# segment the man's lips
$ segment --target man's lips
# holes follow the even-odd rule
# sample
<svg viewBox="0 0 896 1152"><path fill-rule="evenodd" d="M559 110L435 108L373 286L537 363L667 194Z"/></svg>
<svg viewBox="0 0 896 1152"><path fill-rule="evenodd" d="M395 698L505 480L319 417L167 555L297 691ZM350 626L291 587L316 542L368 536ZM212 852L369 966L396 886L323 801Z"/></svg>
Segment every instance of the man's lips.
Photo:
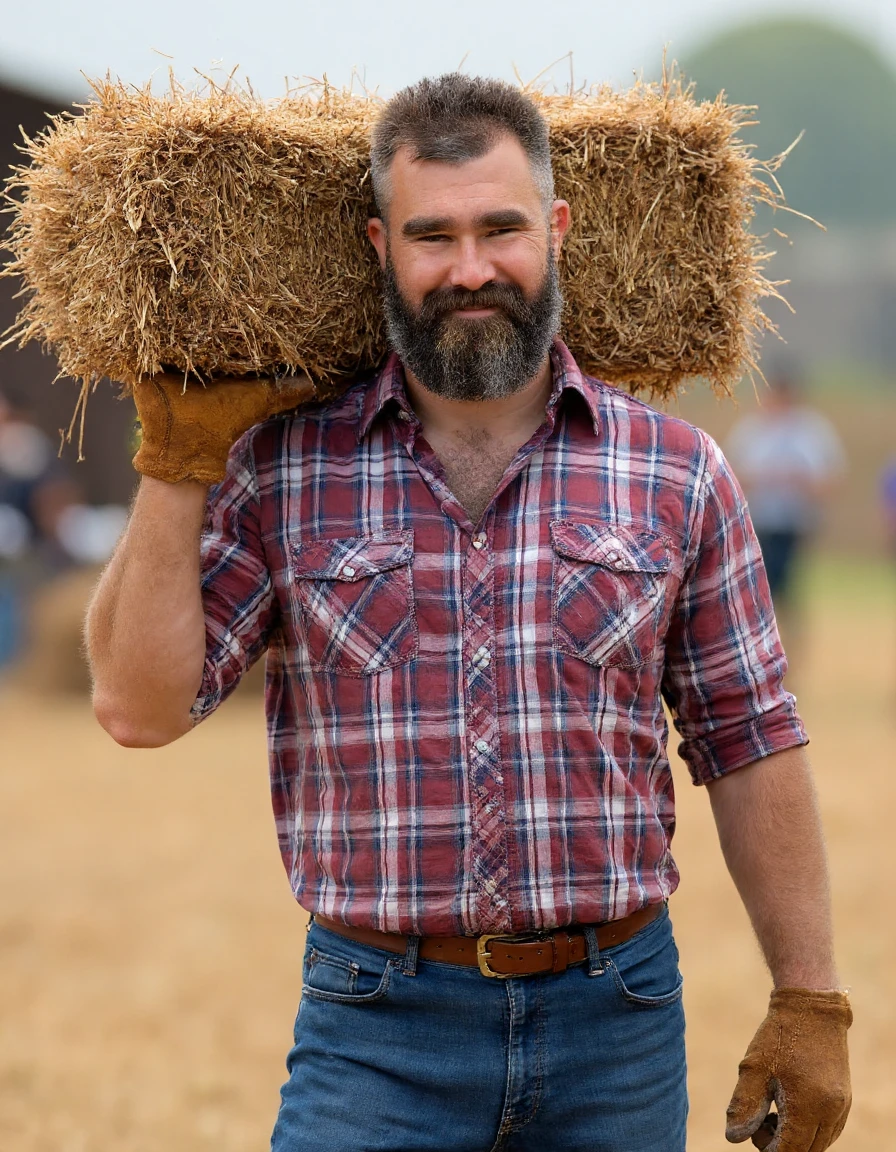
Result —
<svg viewBox="0 0 896 1152"><path fill-rule="evenodd" d="M459 317L473 319L487 317L495 314L500 310L496 307L480 308L471 308L453 309L452 314Z"/></svg>

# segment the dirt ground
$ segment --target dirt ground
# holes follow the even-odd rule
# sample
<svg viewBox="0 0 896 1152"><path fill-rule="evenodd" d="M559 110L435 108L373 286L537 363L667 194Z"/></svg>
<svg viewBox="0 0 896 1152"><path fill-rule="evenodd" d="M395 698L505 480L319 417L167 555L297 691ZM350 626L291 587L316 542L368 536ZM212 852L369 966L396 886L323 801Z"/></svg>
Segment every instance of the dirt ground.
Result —
<svg viewBox="0 0 896 1152"><path fill-rule="evenodd" d="M120 750L94 723L83 697L39 697L10 686L0 693L0 1148L14 1152L255 1152L267 1147L298 995L304 915L293 905L277 853L267 793L263 723L258 697L237 698L196 732L169 749L149 752ZM815 568L809 582L804 638L796 656L794 683L810 733L831 851L843 981L851 984L856 1020L851 1036L855 1100L851 1121L838 1147L845 1152L879 1152L892 1146L896 1114L896 1009L892 994L896 933L889 881L896 788L892 749L896 726L896 577L879 564L849 568L842 561ZM679 825L675 846L684 881L672 904L685 978L692 1102L691 1152L721 1152L725 1110L740 1056L763 1014L769 984L719 854L705 794L691 786L679 765Z"/></svg>

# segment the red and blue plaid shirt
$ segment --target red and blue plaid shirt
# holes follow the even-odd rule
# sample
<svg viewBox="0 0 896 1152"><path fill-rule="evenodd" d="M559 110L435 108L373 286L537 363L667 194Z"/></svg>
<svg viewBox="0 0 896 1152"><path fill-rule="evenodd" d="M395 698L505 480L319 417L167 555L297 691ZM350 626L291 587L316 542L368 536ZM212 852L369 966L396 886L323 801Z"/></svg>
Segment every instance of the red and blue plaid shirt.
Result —
<svg viewBox="0 0 896 1152"><path fill-rule="evenodd" d="M207 624L207 660L194 716L197 721L217 707L251 664L267 650L266 702L273 801L283 861L301 906L349 924L420 935L516 932L616 919L671 895L679 879L670 851L675 813L663 697L672 711L693 780L701 784L807 738L782 680L785 666L760 555L741 491L718 448L706 434L582 373L559 341L551 351L554 383L542 426L516 454L481 521L474 525L457 501L406 397L402 367L394 356L375 380L353 386L336 400L258 425L234 446L225 480L211 495L203 549L203 592Z"/></svg>

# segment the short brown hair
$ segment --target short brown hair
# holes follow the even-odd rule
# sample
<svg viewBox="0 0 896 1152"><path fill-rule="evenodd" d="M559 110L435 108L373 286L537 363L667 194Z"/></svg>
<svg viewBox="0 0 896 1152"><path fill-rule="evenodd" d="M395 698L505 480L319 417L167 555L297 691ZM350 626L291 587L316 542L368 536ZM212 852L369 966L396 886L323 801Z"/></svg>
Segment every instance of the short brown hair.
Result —
<svg viewBox="0 0 896 1152"><path fill-rule="evenodd" d="M384 215L389 197L389 169L398 149L408 147L416 160L436 160L451 163L462 163L485 155L503 135L511 135L519 141L529 160L533 176L547 207L554 199L548 124L534 104L520 89L500 80L449 73L436 78L426 78L400 91L386 104L373 129L371 152L371 176L378 209Z"/></svg>

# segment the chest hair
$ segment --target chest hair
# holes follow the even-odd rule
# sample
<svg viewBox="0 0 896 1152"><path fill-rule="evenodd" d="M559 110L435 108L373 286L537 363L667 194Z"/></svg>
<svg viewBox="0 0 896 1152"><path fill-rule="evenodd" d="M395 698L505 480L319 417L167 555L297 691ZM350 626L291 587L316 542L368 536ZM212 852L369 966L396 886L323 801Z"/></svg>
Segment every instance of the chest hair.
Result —
<svg viewBox="0 0 896 1152"><path fill-rule="evenodd" d="M433 447L443 467L450 490L468 514L473 524L477 523L488 506L519 446L493 437L486 431L477 430L461 438L457 437L446 438Z"/></svg>

